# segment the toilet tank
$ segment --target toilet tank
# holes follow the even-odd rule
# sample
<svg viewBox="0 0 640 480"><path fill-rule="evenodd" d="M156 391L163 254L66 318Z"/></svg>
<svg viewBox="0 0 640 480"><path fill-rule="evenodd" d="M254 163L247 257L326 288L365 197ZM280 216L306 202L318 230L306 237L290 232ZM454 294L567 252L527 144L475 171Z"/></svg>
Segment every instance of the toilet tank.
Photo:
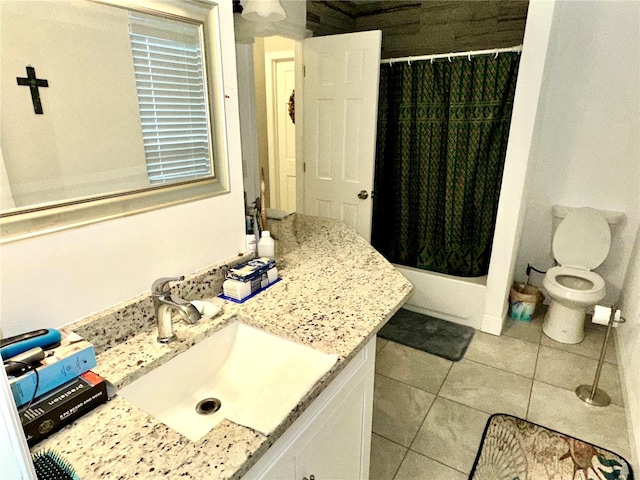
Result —
<svg viewBox="0 0 640 480"><path fill-rule="evenodd" d="M556 260L552 252L553 251L552 244L557 228L562 220L572 211L583 207L573 207L558 205L553 205L552 210L552 228L551 237L549 243L549 249L552 257ZM609 225L611 232L612 242L614 236L615 226L619 224L624 220L625 216L623 212L612 211L596 209L606 220Z"/></svg>
<svg viewBox="0 0 640 480"><path fill-rule="evenodd" d="M552 210L552 231L551 240L553 237L559 224L571 211L582 207L573 207L558 205L553 205ZM614 226L621 223L624 219L625 215L623 212L612 211L596 209L607 221L612 231L612 237L614 232Z"/></svg>

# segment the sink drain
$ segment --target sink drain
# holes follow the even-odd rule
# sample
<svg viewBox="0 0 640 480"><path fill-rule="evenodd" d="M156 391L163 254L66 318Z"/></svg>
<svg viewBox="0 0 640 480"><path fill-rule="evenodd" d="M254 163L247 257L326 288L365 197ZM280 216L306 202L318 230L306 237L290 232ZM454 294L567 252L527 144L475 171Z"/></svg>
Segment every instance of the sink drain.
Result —
<svg viewBox="0 0 640 480"><path fill-rule="evenodd" d="M216 398L207 398L202 400L197 404L195 408L197 413L203 415L209 415L214 413L218 411L221 407L221 401Z"/></svg>

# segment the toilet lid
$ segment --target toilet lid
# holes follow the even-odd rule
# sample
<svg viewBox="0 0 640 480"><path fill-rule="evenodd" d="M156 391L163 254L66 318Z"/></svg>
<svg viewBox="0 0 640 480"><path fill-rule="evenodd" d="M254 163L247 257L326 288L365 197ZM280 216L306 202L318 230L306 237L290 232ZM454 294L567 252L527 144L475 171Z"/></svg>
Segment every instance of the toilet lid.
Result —
<svg viewBox="0 0 640 480"><path fill-rule="evenodd" d="M597 210L590 208L581 208L570 212L557 228L552 244L552 250L555 258L560 265L591 270L600 265L608 255L611 239L610 229L606 220Z"/></svg>

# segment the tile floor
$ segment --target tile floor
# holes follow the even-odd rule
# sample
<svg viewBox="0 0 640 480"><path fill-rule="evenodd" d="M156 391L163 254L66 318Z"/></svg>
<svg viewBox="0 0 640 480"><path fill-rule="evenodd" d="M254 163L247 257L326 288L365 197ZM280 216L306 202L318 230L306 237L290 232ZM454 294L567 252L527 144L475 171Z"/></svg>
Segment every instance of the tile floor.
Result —
<svg viewBox="0 0 640 480"><path fill-rule="evenodd" d="M370 479L375 480L413 480L466 479L473 465L486 422L491 413L509 413L612 450L630 460L626 421L612 337L608 344L599 387L610 395L613 404L604 408L589 406L575 397L574 390L580 384L592 384L606 330L600 326L588 324L585 340L577 345L559 344L542 333L542 314L538 313L532 322L508 321L502 336L498 337L477 331L463 359L457 363L378 338L376 369Z"/></svg>

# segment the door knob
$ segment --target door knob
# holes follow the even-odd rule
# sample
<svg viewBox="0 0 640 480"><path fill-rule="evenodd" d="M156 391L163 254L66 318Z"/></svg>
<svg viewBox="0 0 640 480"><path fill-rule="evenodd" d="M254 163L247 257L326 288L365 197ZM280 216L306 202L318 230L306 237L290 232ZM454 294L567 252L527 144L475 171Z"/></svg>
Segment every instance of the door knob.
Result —
<svg viewBox="0 0 640 480"><path fill-rule="evenodd" d="M367 191L365 190L361 190L357 195L359 199L363 200L367 199L369 195Z"/></svg>

